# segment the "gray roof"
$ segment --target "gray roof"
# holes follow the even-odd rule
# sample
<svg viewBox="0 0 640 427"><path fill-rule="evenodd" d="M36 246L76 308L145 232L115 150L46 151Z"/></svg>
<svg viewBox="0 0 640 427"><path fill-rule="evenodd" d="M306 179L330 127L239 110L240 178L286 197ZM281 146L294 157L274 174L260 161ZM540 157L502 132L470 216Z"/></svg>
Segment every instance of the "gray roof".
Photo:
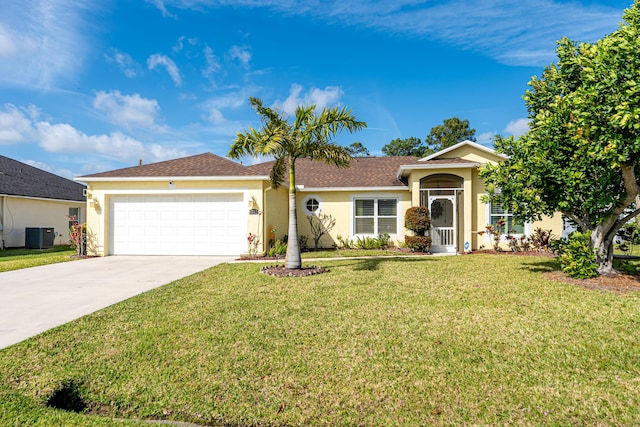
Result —
<svg viewBox="0 0 640 427"><path fill-rule="evenodd" d="M8 195L84 202L86 198L83 194L84 185L1 155L0 156L0 195Z"/></svg>

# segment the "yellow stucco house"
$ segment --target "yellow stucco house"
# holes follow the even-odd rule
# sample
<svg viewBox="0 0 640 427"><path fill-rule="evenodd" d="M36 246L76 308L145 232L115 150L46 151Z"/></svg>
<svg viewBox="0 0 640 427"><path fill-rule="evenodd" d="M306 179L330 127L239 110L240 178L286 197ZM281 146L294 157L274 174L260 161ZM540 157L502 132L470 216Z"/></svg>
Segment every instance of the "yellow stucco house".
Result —
<svg viewBox="0 0 640 427"><path fill-rule="evenodd" d="M248 234L261 236L258 251L267 251L269 242L281 238L287 233L288 216L287 188L272 189L269 178L272 162L245 166L210 153L84 176L75 179L87 184L87 226L93 255L237 255L248 252ZM350 168L341 169L305 159L297 160L296 168L299 234L311 237L307 216L322 212L336 219L335 227L319 243L324 247L332 247L340 236L345 239L388 233L393 241L401 242L409 231L404 228L404 214L411 206L428 206L432 217L432 252L463 252L491 246L490 236L482 233L487 225L505 218L509 230L528 235L539 226L558 235L562 233L562 217L558 215L533 224L515 224L509 214L498 207L483 203L484 184L478 173L483 164L500 161L501 157L488 148L470 141L465 141L424 158L408 157L367 157L353 159Z"/></svg>

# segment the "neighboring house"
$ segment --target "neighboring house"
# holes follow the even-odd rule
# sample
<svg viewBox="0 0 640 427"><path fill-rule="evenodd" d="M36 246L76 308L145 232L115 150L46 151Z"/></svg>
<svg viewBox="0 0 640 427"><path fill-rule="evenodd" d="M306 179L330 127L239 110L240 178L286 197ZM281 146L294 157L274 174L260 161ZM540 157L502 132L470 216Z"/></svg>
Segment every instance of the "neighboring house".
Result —
<svg viewBox="0 0 640 427"><path fill-rule="evenodd" d="M236 255L248 252L248 233L259 235L261 243L258 249L264 251L273 240L283 238L287 231L288 217L287 188L271 189L269 174L273 162L245 166L209 153L184 158L79 177L75 180L87 183L87 224L95 255L135 254L140 255ZM562 230L562 220L560 214L536 224L516 224L509 213L480 201L486 189L477 173L484 163L501 161L501 157L490 149L470 141L465 141L422 159L414 157L366 157L353 159L349 168L341 169L300 158L296 163L299 234L311 237L307 216L319 212L332 216L336 221L335 227L321 239L321 246L330 247L338 242L337 236L351 239L388 233L394 241L401 242L409 231L404 228L404 214L411 206L428 206L432 216L433 252L459 252L491 246L490 236L483 234L486 225L506 218L508 228L518 234L530 234L535 227L550 229L559 236Z"/></svg>
<svg viewBox="0 0 640 427"><path fill-rule="evenodd" d="M70 225L69 216L75 216L80 222L84 222L86 210L86 198L83 194L85 186L73 181L0 155L0 247L25 247L25 228L53 228L55 234L53 242L56 246L69 244L69 229Z"/></svg>

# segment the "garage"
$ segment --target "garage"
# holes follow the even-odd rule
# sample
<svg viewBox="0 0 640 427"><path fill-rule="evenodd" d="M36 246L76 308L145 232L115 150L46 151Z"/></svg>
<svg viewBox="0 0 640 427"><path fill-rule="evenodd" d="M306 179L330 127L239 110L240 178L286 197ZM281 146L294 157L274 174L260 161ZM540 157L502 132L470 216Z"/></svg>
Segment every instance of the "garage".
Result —
<svg viewBox="0 0 640 427"><path fill-rule="evenodd" d="M217 194L133 195L115 195L110 197L109 206L109 255L237 255L247 251L246 234L246 205L242 192Z"/></svg>

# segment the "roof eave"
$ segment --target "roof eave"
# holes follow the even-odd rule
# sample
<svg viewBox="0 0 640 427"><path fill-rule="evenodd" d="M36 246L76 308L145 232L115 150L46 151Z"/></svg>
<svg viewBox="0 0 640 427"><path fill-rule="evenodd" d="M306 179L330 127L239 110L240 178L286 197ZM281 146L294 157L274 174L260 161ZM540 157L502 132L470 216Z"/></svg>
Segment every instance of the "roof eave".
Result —
<svg viewBox="0 0 640 427"><path fill-rule="evenodd" d="M321 192L344 191L354 192L359 191L404 191L408 190L408 186L399 186L376 186L354 187L313 187L297 186L297 191L302 192Z"/></svg>
<svg viewBox="0 0 640 427"><path fill-rule="evenodd" d="M241 181L270 180L269 176L265 175L259 175L255 176L167 176L127 177L100 177L82 176L74 178L74 181L83 182L137 182L150 181L154 182L163 181Z"/></svg>
<svg viewBox="0 0 640 427"><path fill-rule="evenodd" d="M481 164L477 162L466 162L464 163L436 164L428 164L418 165L414 164L410 165L401 165L398 170L397 176L402 177L406 176L411 170L419 170L442 169L455 169L476 168L480 166Z"/></svg>
<svg viewBox="0 0 640 427"><path fill-rule="evenodd" d="M462 146L467 145L471 146L475 148L500 157L506 158L506 157L496 153L492 148L486 147L475 142L469 140L465 140L454 145L422 158L418 161L428 161L437 158Z"/></svg>

